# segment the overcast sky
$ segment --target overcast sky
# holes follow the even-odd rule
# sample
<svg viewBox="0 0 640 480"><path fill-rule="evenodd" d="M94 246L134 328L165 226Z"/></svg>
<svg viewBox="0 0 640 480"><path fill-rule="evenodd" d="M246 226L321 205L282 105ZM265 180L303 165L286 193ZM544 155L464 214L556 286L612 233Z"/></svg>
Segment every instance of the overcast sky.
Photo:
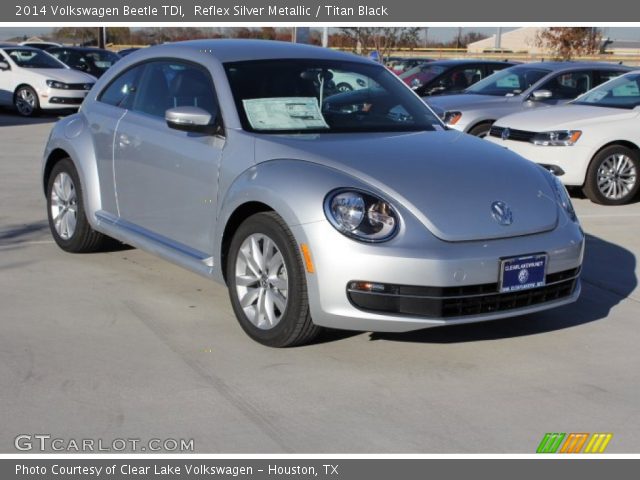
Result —
<svg viewBox="0 0 640 480"><path fill-rule="evenodd" d="M45 35L50 32L53 28L37 27L0 27L0 40L4 40L18 36L30 36ZM604 35L609 37L614 40L633 40L640 41L640 27L612 27L608 28L603 28ZM454 27L429 27L428 32L428 38L431 40L446 41L455 38L458 29ZM477 31L490 35L496 32L496 27L479 27L481 28L465 27L462 32ZM513 27L504 27L503 31L513 30Z"/></svg>

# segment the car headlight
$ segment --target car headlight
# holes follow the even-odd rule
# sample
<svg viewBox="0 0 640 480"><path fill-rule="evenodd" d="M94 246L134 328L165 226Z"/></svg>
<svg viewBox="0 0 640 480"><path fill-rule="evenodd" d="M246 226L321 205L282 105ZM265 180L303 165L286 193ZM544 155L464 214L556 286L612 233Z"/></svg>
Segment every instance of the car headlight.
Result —
<svg viewBox="0 0 640 480"><path fill-rule="evenodd" d="M342 234L365 242L382 242L390 239L397 233L399 221L396 213L390 204L372 194L353 189L341 189L332 192L325 198L324 205L325 214L330 223Z"/></svg>
<svg viewBox="0 0 640 480"><path fill-rule="evenodd" d="M575 144L581 136L582 131L578 130L562 130L556 131L543 132L535 134L530 141L535 145L544 146L570 146Z"/></svg>
<svg viewBox="0 0 640 480"><path fill-rule="evenodd" d="M446 111L443 116L442 118L445 124L450 125L454 125L461 119L462 115L462 113L458 111Z"/></svg>
<svg viewBox="0 0 640 480"><path fill-rule="evenodd" d="M577 216L569 195L566 188L560 180L559 178L552 174L550 174L552 178L553 185L558 203L565 211L569 217L572 221L577 222Z"/></svg>
<svg viewBox="0 0 640 480"><path fill-rule="evenodd" d="M46 80L46 83L48 87L56 89L68 89L69 85L65 83L53 80Z"/></svg>

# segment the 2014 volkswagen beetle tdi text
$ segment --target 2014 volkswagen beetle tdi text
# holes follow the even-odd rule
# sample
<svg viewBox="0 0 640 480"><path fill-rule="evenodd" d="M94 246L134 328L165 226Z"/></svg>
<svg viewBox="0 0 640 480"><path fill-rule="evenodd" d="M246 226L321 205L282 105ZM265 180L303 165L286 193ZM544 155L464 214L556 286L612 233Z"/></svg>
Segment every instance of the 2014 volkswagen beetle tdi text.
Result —
<svg viewBox="0 0 640 480"><path fill-rule="evenodd" d="M489 142L446 129L428 107L396 76L372 61L321 48L276 42L217 40L169 44L142 50L127 56L100 78L77 113L56 123L44 153L43 180L52 234L60 247L69 252L96 251L108 237L142 248L227 285L234 310L243 329L256 341L273 346L289 346L311 341L323 327L371 331L400 331L494 319L539 311L575 301L580 293L579 275L585 239L564 187L556 178L537 165ZM365 87L341 93L332 78L349 75L364 80Z"/></svg>

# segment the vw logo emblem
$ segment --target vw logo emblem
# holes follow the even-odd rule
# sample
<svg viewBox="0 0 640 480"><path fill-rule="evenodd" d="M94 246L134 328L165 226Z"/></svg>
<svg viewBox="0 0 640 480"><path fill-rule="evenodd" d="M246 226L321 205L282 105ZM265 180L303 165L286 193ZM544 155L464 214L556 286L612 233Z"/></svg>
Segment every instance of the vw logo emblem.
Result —
<svg viewBox="0 0 640 480"><path fill-rule="evenodd" d="M509 138L510 134L510 129L508 128L506 128L502 131L501 136L502 140L506 140Z"/></svg>
<svg viewBox="0 0 640 480"><path fill-rule="evenodd" d="M520 270L518 274L518 280L520 284L525 284L527 281L529 277L529 273L527 269L526 268L521 270Z"/></svg>
<svg viewBox="0 0 640 480"><path fill-rule="evenodd" d="M493 217L500 225L507 226L512 224L513 218L512 212L509 206L505 202L501 201L496 201L491 204L491 213Z"/></svg>

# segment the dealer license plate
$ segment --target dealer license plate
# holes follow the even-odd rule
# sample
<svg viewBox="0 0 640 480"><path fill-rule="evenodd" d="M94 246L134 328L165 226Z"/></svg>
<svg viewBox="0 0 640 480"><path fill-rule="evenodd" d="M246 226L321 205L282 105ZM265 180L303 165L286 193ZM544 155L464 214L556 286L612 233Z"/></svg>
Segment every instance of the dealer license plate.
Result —
<svg viewBox="0 0 640 480"><path fill-rule="evenodd" d="M545 253L504 259L501 260L499 289L500 293L519 291L524 290L541 287L545 285L545 280L547 257Z"/></svg>

